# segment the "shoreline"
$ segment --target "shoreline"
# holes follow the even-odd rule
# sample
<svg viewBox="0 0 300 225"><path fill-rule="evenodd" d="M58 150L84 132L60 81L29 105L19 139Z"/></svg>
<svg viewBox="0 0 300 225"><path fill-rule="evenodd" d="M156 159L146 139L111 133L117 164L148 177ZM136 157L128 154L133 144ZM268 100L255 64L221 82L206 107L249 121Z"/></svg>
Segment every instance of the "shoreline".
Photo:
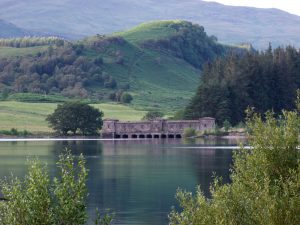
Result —
<svg viewBox="0 0 300 225"><path fill-rule="evenodd" d="M56 141L71 140L69 141L76 140L80 141L83 140L88 140L92 141L103 140L152 140L156 140L158 139L144 138L135 138L133 139L129 138L125 139L113 138L102 138L100 135L96 136L80 136L82 135L74 136L66 136L48 135L44 135L39 135L18 136L14 135L0 135L0 142L7 141ZM187 138L185 139L206 139L210 140L217 139L238 140L245 140L249 138L243 133L244 134L222 135L205 135ZM186 138L179 138L181 139L176 139L178 140L183 140Z"/></svg>

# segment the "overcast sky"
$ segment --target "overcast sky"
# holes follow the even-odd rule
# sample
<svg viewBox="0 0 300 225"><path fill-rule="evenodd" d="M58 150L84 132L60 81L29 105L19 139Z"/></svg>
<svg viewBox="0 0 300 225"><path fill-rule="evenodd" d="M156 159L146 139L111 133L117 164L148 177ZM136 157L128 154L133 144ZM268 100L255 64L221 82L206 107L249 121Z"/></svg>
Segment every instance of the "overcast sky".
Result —
<svg viewBox="0 0 300 225"><path fill-rule="evenodd" d="M226 5L243 6L249 6L261 8L277 8L286 11L290 13L295 14L300 16L300 0L214 0L214 2L218 2ZM212 1L210 0L203 0L206 1Z"/></svg>

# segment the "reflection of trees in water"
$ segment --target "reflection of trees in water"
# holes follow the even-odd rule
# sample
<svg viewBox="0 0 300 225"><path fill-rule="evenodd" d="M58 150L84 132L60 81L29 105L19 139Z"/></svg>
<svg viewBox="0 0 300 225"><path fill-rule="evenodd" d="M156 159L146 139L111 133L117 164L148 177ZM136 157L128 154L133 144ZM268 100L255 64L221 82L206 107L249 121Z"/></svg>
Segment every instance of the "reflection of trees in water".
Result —
<svg viewBox="0 0 300 225"><path fill-rule="evenodd" d="M199 186L200 184L202 190L206 196L209 196L209 187L213 179L214 172L217 177L222 177L223 182L226 183L230 182L229 172L230 166L232 162L232 150L228 149L198 149L191 154L191 164L193 165L198 181Z"/></svg>
<svg viewBox="0 0 300 225"><path fill-rule="evenodd" d="M21 173L16 173L22 178L25 172L27 155L34 155L38 154L40 159L47 161L51 176L57 174L55 163L59 155L65 148L69 148L74 155L85 154L89 171L88 182L88 190L90 194L88 198L89 213L93 214L96 207L102 210L108 208L114 209L119 220L127 224L167 224L167 216L171 206L176 204L174 196L179 186L192 192L197 184L200 184L207 194L213 171L228 181L228 171L231 160L231 151L219 149L193 149L183 148L187 146L202 146L227 144L223 142L217 143L213 140L197 140L186 142L176 139L154 139L150 140L128 140L106 141L71 141L14 143L10 145L2 145L0 163L0 176L2 172L1 168L5 170L4 175L9 175L8 166ZM8 153L3 153L5 148Z"/></svg>
<svg viewBox="0 0 300 225"><path fill-rule="evenodd" d="M78 155L82 153L85 157L98 155L102 154L103 146L101 142L99 141L79 140L65 140L63 141L55 141L53 145L52 146L52 150L54 154L54 155L58 155L63 152L66 148L71 150L71 154Z"/></svg>
<svg viewBox="0 0 300 225"><path fill-rule="evenodd" d="M173 140L153 141L144 140L126 141L107 141L103 142L103 157L99 159L98 173L94 175L103 181L97 184L97 189L94 194L97 203L94 205L100 208L111 208L116 210L119 219L122 221L126 218L126 224L130 224L130 220L138 221L142 224L156 223L160 225L162 220L167 224L167 216L171 206L175 204L175 199L174 197L176 190L180 185L180 181L184 180L188 182L193 179L189 174L184 177L185 171L180 171L180 167L177 166L178 156L176 150L172 153L168 149L169 144L179 143ZM185 164L186 160L181 161Z"/></svg>

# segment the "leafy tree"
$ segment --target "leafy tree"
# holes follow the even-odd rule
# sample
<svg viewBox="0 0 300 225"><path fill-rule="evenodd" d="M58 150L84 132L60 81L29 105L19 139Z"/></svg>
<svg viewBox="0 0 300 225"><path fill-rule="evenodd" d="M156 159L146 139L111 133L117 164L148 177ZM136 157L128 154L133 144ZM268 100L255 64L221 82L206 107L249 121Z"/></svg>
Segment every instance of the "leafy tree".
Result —
<svg viewBox="0 0 300 225"><path fill-rule="evenodd" d="M273 112L267 112L264 119L261 115L250 110L248 114L247 124L249 132L249 140L252 150L242 149L234 153L234 165L232 169L231 180L231 184L222 184L221 179L216 178L210 189L211 193L211 199L206 198L198 187L195 196L191 193L180 190L177 194L177 198L182 208L182 212L178 212L174 209L169 215L170 225L202 224L219 225L280 225L284 224L295 225L300 224L300 152L298 148L299 144L299 126L300 122L299 113L299 104L300 100L298 96L298 111L283 111L280 119L276 118Z"/></svg>
<svg viewBox="0 0 300 225"><path fill-rule="evenodd" d="M128 94L130 93L125 92L123 94L122 92L121 98L121 102L126 103L130 103L133 99L132 95Z"/></svg>
<svg viewBox="0 0 300 225"><path fill-rule="evenodd" d="M53 113L47 116L46 120L48 121L50 127L52 127L56 132L61 133L65 135L70 131L75 135L79 131L84 135L96 134L99 129L101 129L103 121L102 122L103 112L91 106L86 103L78 102L65 102L67 103L59 104Z"/></svg>
<svg viewBox="0 0 300 225"><path fill-rule="evenodd" d="M161 118L164 116L164 113L157 111L151 111L147 112L145 116L144 115L143 120L153 120Z"/></svg>
<svg viewBox="0 0 300 225"><path fill-rule="evenodd" d="M31 160L28 172L23 181L13 176L10 180L2 180L0 187L4 195L9 200L0 205L0 224L3 225L13 224L24 225L81 225L86 224L87 219L86 206L87 188L86 190L87 170L85 166L85 160L81 154L75 167L75 159L68 150L65 154L60 155L57 165L60 172L59 177L54 178L52 183L46 168L39 160Z"/></svg>
<svg viewBox="0 0 300 225"><path fill-rule="evenodd" d="M231 127L231 125L229 121L227 120L226 119L223 123L223 125L225 132L228 132Z"/></svg>
<svg viewBox="0 0 300 225"><path fill-rule="evenodd" d="M183 136L186 138L193 137L195 137L197 135L196 130L192 128L187 128L185 129L184 130Z"/></svg>

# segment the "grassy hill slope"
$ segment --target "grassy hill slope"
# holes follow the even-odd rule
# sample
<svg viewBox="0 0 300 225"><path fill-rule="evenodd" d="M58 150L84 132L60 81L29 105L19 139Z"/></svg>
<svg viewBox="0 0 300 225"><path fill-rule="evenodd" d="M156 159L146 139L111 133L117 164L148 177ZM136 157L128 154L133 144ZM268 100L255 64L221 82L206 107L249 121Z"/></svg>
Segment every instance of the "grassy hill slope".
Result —
<svg viewBox="0 0 300 225"><path fill-rule="evenodd" d="M75 0L71 1L67 0L46 0L42 1L34 0L29 1L13 0L1 0L0 5L0 14L2 18L15 24L20 27L32 30L45 32L54 35L59 35L71 38L78 38L98 34L107 34L130 28L143 22L147 22L155 20L160 20L181 19L196 22L204 26L209 34L217 36L222 43L233 44L244 42L252 43L257 48L266 48L271 41L275 46L280 45L292 44L299 48L300 39L299 35L300 31L300 17L275 9L261 9L246 7L227 6L212 2L207 2L199 0L189 0L185 1L179 0L146 0L142 1L134 0L91 0L87 1Z"/></svg>
<svg viewBox="0 0 300 225"><path fill-rule="evenodd" d="M44 52L48 49L48 46L36 46L32 47L23 48L5 47L0 47L0 57L4 58L5 57L9 58L19 56L35 55L39 53Z"/></svg>
<svg viewBox="0 0 300 225"><path fill-rule="evenodd" d="M115 33L115 35L118 35L123 37L130 42L135 43L141 43L147 40L158 40L169 37L175 35L178 31L173 27L169 25L180 25L184 22L181 20L167 20L165 21L156 21L145 23L143 23L129 30L121 32Z"/></svg>
<svg viewBox="0 0 300 225"><path fill-rule="evenodd" d="M88 98L94 101L110 101L122 91L129 92L133 97L132 106L138 109L148 110L153 109L168 112L173 112L184 107L193 94L197 86L200 74L200 70L203 63L211 61L216 57L224 55L229 48L219 44L212 38L207 36L203 27L184 21L158 21L136 27L131 30L108 36L96 35L74 43L57 41L58 45L47 45L25 48L0 48L0 92L6 88L12 92L31 92L43 94L61 94L67 97L75 97ZM5 60L3 56L10 58ZM26 56L26 48L28 51Z"/></svg>

